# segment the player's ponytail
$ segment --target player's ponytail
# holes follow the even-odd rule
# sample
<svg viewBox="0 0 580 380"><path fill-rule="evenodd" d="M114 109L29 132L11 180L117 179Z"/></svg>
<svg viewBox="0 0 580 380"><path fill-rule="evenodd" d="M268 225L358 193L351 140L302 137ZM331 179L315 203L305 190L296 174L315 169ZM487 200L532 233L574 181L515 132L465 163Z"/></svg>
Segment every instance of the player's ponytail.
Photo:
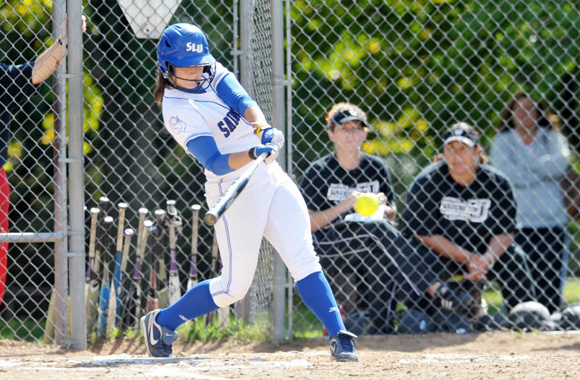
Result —
<svg viewBox="0 0 580 380"><path fill-rule="evenodd" d="M168 83L167 79L163 76L160 70L158 70L158 74L157 79L156 86L154 90L154 100L161 108L164 95L164 92L166 87Z"/></svg>

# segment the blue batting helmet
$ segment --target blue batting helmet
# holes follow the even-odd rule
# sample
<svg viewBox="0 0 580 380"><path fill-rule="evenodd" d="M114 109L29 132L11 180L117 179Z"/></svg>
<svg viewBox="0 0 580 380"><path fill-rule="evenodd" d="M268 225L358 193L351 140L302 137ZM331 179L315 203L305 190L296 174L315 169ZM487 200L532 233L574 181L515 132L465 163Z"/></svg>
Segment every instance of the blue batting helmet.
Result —
<svg viewBox="0 0 580 380"><path fill-rule="evenodd" d="M194 25L186 23L177 23L166 28L161 37L158 44L158 66L164 76L173 73L173 67L206 66L216 62L215 58L210 54L208 44L207 37L200 28Z"/></svg>

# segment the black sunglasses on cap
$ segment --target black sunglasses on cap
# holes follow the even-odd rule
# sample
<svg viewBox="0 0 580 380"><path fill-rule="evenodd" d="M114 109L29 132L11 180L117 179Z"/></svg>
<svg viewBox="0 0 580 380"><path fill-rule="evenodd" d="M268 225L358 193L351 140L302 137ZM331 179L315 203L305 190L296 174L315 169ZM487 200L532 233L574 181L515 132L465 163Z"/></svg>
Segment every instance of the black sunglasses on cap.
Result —
<svg viewBox="0 0 580 380"><path fill-rule="evenodd" d="M335 124L341 126L350 121L356 120L361 122L365 127L369 127L364 116L356 112L349 110L344 110L336 113L332 118L329 125Z"/></svg>
<svg viewBox="0 0 580 380"><path fill-rule="evenodd" d="M448 145L450 143L454 141L458 141L463 143L471 147L477 146L479 143L479 136L475 134L464 129L453 129L449 130L443 135L444 145Z"/></svg>

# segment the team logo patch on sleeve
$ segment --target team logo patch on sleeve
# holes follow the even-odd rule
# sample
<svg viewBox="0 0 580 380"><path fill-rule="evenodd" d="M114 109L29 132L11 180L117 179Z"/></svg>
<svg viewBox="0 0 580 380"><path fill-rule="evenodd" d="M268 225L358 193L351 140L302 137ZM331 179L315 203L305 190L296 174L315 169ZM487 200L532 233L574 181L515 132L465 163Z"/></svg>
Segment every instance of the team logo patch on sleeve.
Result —
<svg viewBox="0 0 580 380"><path fill-rule="evenodd" d="M170 126L173 133L177 134L184 133L186 128L186 124L177 116L172 116L170 119Z"/></svg>
<svg viewBox="0 0 580 380"><path fill-rule="evenodd" d="M443 197L439 209L444 218L450 220L460 220L478 223L483 222L488 218L491 201L488 199L471 199L466 201L452 197Z"/></svg>

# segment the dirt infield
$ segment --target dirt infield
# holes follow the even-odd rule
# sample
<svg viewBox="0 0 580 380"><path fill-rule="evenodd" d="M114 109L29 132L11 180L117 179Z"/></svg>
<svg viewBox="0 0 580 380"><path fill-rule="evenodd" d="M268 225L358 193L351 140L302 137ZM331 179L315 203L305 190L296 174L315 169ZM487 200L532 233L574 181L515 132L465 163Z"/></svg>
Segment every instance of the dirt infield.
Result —
<svg viewBox="0 0 580 380"><path fill-rule="evenodd" d="M237 379L267 380L290 379L311 379L315 380L356 378L365 379L492 379L496 380L511 379L580 379L580 334L570 333L551 334L547 333L516 334L512 333L488 333L476 335L450 335L367 337L359 338L358 347L361 361L357 363L330 363L326 339L319 339L287 344L276 347L268 344L237 345L231 342L184 345L175 345L176 358L160 359L146 358L143 345L133 340L110 342L82 351L65 350L59 347L6 341L0 342L0 379L12 380L157 379L201 379L214 380Z"/></svg>

